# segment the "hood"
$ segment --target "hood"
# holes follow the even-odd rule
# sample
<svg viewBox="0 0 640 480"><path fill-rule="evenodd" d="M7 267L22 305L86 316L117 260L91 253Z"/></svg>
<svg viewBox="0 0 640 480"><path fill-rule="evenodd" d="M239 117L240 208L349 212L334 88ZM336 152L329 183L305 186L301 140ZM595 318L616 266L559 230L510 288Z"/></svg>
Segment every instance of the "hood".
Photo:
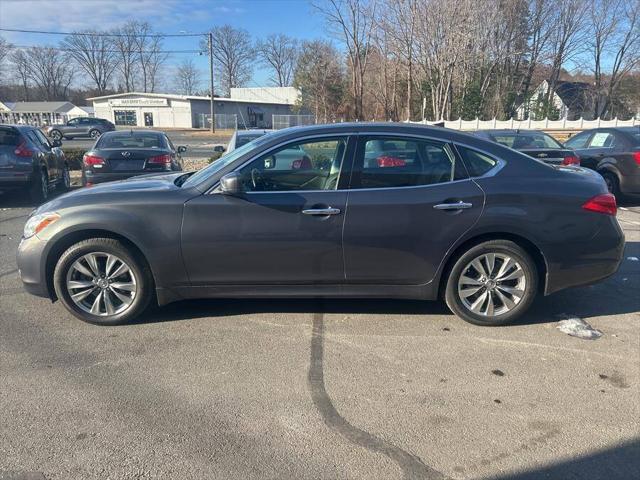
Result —
<svg viewBox="0 0 640 480"><path fill-rule="evenodd" d="M186 173L184 172L173 172L168 174L164 173L156 174L142 175L119 181L105 183L72 191L56 198L42 205L35 211L36 213L56 210L80 204L85 204L93 202L98 203L108 203L112 199L114 200L122 198L122 195L129 193L159 193L180 190L180 187L176 186L174 182L176 178Z"/></svg>

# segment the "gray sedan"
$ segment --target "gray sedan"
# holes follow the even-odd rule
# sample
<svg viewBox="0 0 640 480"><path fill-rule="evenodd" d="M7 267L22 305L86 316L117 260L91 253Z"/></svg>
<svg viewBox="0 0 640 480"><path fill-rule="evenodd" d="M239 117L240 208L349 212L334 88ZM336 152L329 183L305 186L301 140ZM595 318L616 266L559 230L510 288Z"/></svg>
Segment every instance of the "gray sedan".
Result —
<svg viewBox="0 0 640 480"><path fill-rule="evenodd" d="M24 288L34 294L60 300L72 314L87 322L111 325L133 320L153 301L161 305L183 299L211 297L376 297L433 300L443 298L452 311L465 320L480 325L502 325L513 321L529 308L536 296L598 281L616 272L622 257L624 237L616 219L616 204L601 176L589 169L549 166L506 147L458 132L416 125L355 123L293 128L265 135L239 148L199 172L152 175L101 185L62 196L40 207L28 218L17 256Z"/></svg>

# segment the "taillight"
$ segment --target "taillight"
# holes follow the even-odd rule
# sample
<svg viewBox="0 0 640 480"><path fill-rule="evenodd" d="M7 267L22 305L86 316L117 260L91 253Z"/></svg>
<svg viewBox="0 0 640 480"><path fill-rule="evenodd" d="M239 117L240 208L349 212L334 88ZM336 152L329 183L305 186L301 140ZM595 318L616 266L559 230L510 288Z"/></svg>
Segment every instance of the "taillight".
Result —
<svg viewBox="0 0 640 480"><path fill-rule="evenodd" d="M388 156L379 156L377 160L378 167L384 168L385 167L402 167L406 166L406 161L402 159L396 157Z"/></svg>
<svg viewBox="0 0 640 480"><path fill-rule="evenodd" d="M14 154L19 157L32 157L33 155L33 151L27 147L26 141L24 141L18 145L14 151Z"/></svg>
<svg viewBox="0 0 640 480"><path fill-rule="evenodd" d="M83 158L83 163L87 166L105 165L105 160L101 157L93 155L85 155Z"/></svg>
<svg viewBox="0 0 640 480"><path fill-rule="evenodd" d="M148 158L147 161L148 164L156 164L169 165L171 162L171 156L166 154L162 155L161 155Z"/></svg>
<svg viewBox="0 0 640 480"><path fill-rule="evenodd" d="M579 166L580 164L580 159L576 156L565 156L562 165L575 165Z"/></svg>
<svg viewBox="0 0 640 480"><path fill-rule="evenodd" d="M582 205L582 209L590 211L610 215L616 215L617 211L617 206L615 196L610 193L595 196Z"/></svg>
<svg viewBox="0 0 640 480"><path fill-rule="evenodd" d="M636 152L635 152L632 154L634 159L636 163L636 164L640 166L640 151Z"/></svg>

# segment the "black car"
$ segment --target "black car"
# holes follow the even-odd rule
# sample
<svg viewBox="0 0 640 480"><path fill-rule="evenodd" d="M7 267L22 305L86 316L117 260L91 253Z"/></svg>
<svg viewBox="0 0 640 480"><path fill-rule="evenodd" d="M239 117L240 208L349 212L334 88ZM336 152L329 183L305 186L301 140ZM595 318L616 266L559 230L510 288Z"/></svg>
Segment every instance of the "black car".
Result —
<svg viewBox="0 0 640 480"><path fill-rule="evenodd" d="M572 150L563 145L545 132L533 130L511 129L503 129L501 130L480 130L474 133L482 138L496 142L519 151L525 154L549 164L558 165L580 165L580 157Z"/></svg>
<svg viewBox="0 0 640 480"><path fill-rule="evenodd" d="M69 120L63 125L56 125L48 127L46 131L48 136L55 140L70 139L78 137L88 137L96 139L101 135L106 132L115 130L115 125L108 120L104 119L89 117L80 117Z"/></svg>
<svg viewBox="0 0 640 480"><path fill-rule="evenodd" d="M53 140L51 143L39 129L31 126L11 125L0 125L0 190L11 188L21 188L29 191L33 200L39 202L47 199L51 189L58 187L65 190L70 187L70 177L69 166L64 154L59 147L61 142Z"/></svg>
<svg viewBox="0 0 640 480"><path fill-rule="evenodd" d="M537 295L596 282L616 272L622 258L625 239L616 218L616 203L599 174L579 167L552 167L504 146L451 130L417 125L348 123L291 128L268 134L237 149L198 172L146 176L75 191L41 206L27 221L18 254L18 265L25 288L34 294L60 300L71 313L85 321L108 325L126 322L140 314L153 298L161 305L182 299L224 297L340 297L445 300L452 311L467 321L482 325L500 325L513 321L527 310Z"/></svg>
<svg viewBox="0 0 640 480"><path fill-rule="evenodd" d="M584 166L597 171L604 177L610 192L617 196L625 194L640 194L640 126L630 127L601 128L586 130L570 138L564 145L575 150L580 157Z"/></svg>
<svg viewBox="0 0 640 480"><path fill-rule="evenodd" d="M182 170L182 159L181 154L187 150L185 146L174 147L173 143L163 132L143 130L129 130L123 131L108 132L100 137L91 150L85 153L82 164L82 186L89 186L100 183L116 180L120 180L137 175Z"/></svg>

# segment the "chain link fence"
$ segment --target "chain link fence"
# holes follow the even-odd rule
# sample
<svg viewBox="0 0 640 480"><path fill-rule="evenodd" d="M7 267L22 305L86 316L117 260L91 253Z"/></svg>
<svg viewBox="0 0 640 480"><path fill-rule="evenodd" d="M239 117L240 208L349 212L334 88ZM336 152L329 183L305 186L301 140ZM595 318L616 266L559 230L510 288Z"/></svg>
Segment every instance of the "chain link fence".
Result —
<svg viewBox="0 0 640 480"><path fill-rule="evenodd" d="M272 128L277 130L295 126L307 125L311 125L315 124L315 117L312 115L277 115L273 114L272 117Z"/></svg>
<svg viewBox="0 0 640 480"><path fill-rule="evenodd" d="M225 130L226 129L232 130L236 130L238 123L236 114L215 114L215 129ZM210 128L211 122L211 114L199 114L196 118L196 125L193 126L196 128Z"/></svg>

